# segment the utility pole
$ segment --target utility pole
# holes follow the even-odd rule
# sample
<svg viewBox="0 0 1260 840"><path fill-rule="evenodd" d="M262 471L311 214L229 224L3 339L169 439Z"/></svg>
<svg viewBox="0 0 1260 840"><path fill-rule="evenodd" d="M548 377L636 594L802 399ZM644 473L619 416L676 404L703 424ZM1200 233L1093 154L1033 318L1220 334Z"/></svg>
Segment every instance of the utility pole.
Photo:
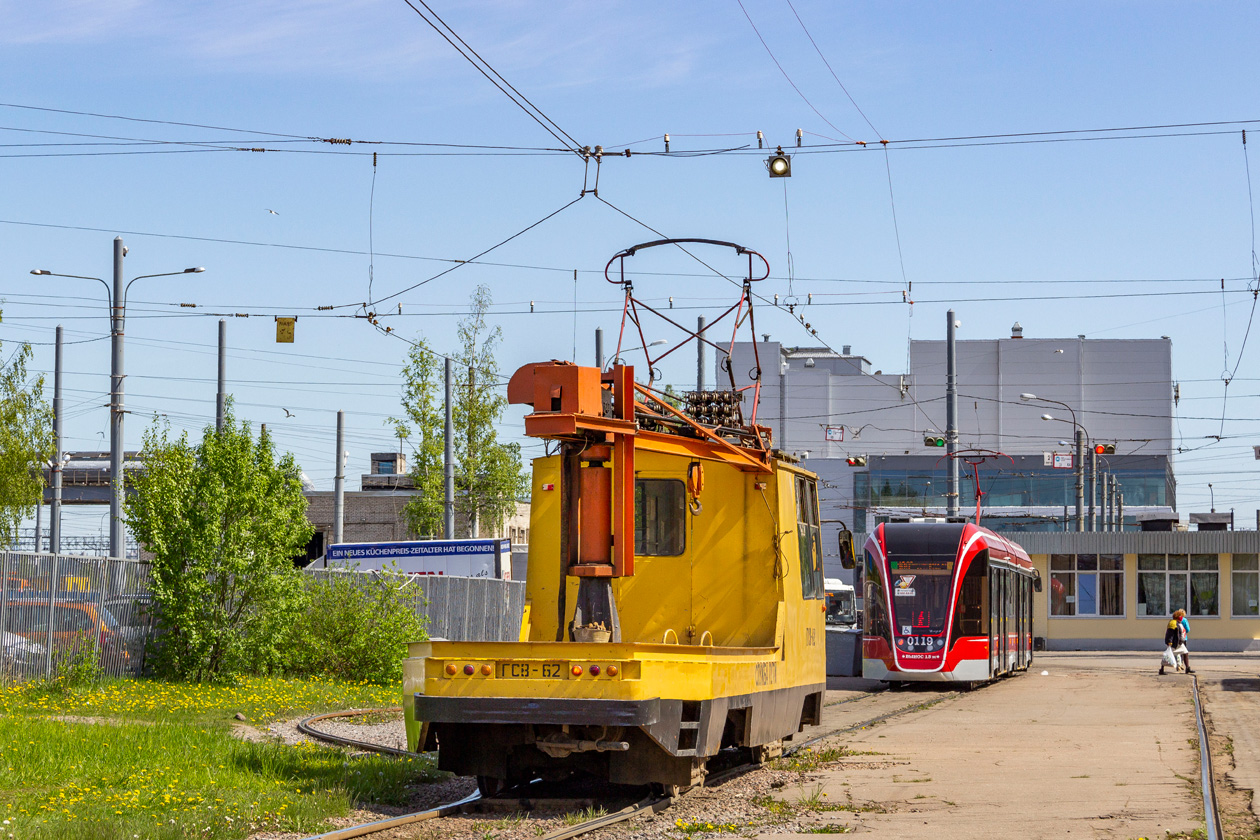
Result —
<svg viewBox="0 0 1260 840"><path fill-rule="evenodd" d="M1091 460L1089 490L1088 531L1099 531L1096 507L1096 498L1098 494L1098 459L1097 452L1091 447L1090 452L1090 459Z"/></svg>
<svg viewBox="0 0 1260 840"><path fill-rule="evenodd" d="M337 413L336 440L336 469L334 483L333 543L338 544L344 542L344 484L345 474L344 425L344 411L340 410Z"/></svg>
<svg viewBox="0 0 1260 840"><path fill-rule="evenodd" d="M1109 530L1118 531L1118 521L1116 513L1118 498L1118 480L1115 474L1111 473L1109 477L1110 481L1110 491L1109 495L1110 503L1110 526Z"/></svg>
<svg viewBox="0 0 1260 840"><path fill-rule="evenodd" d="M62 391L63 347L63 328L58 324L55 335L54 392L53 405L54 458L51 470L52 498L50 514L50 553L56 554L60 553L61 508L62 492L62 463L63 459L62 446L63 424Z"/></svg>
<svg viewBox="0 0 1260 840"><path fill-rule="evenodd" d="M948 481L946 499L948 516L957 516L959 512L959 470L956 456L958 439L957 416L957 371L954 309L949 309L947 313L946 427L946 442L949 465Z"/></svg>
<svg viewBox="0 0 1260 840"><path fill-rule="evenodd" d="M452 361L448 356L445 360L445 399L443 475L444 479L444 529L443 538L449 540L454 539L454 523L455 519L454 500L453 428L453 372ZM597 344L601 343L597 336Z"/></svg>
<svg viewBox="0 0 1260 840"><path fill-rule="evenodd" d="M1075 431L1076 450L1074 462L1075 484L1075 515L1076 531L1081 532L1085 531L1084 510L1084 490L1083 486L1085 434L1081 427L1076 426Z"/></svg>
<svg viewBox="0 0 1260 840"><path fill-rule="evenodd" d="M1119 532L1123 532L1124 524L1123 514L1124 502L1123 492L1118 494L1117 503L1117 525L1116 530ZM1231 530L1232 528L1232 517L1231 519Z"/></svg>
<svg viewBox="0 0 1260 840"><path fill-rule="evenodd" d="M706 320L704 316L699 316L697 320L697 382L696 391L703 391L705 387L705 349L704 336L706 325Z"/></svg>
<svg viewBox="0 0 1260 840"><path fill-rule="evenodd" d="M787 400L787 381L786 377L787 363L780 349L779 368L779 405L778 418L779 428L778 439L776 440L777 446L780 451L786 452L786 422Z"/></svg>
<svg viewBox="0 0 1260 840"><path fill-rule="evenodd" d="M604 367L605 360L603 348L603 328L596 328L595 333L595 355L597 367L602 371Z"/></svg>
<svg viewBox="0 0 1260 840"><path fill-rule="evenodd" d="M226 403L226 319L220 319L218 326L218 359L216 409L216 431L222 432L224 427Z"/></svg>
<svg viewBox="0 0 1260 840"><path fill-rule="evenodd" d="M466 496L469 524L469 538L477 539L479 530L477 501L470 488L466 486ZM473 402L476 391L475 369L471 363L468 367L468 378L469 386L467 405ZM467 449L471 449L473 437L473 425L472 412L468 412L467 422ZM470 479L471 474L467 473Z"/></svg>
<svg viewBox="0 0 1260 840"><path fill-rule="evenodd" d="M111 321L111 458L110 524L109 555L116 558L125 558L125 537L122 509L125 490L124 465L124 365L123 352L124 318L123 297L124 293L123 274L123 263L125 251L121 237L116 237L113 242L113 285Z"/></svg>
<svg viewBox="0 0 1260 840"><path fill-rule="evenodd" d="M43 509L42 488L41 486L41 498L38 503L35 510L34 545L34 553L40 553L42 541L42 513Z"/></svg>

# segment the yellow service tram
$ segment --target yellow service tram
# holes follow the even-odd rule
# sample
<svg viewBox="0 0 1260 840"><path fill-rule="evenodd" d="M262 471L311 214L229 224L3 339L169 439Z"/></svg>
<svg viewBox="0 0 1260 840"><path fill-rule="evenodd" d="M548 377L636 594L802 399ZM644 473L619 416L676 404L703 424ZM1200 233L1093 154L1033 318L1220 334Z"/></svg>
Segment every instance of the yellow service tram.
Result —
<svg viewBox="0 0 1260 840"><path fill-rule="evenodd" d="M816 477L790 456L771 448L770 431L755 424L755 385L752 419L744 421L742 390L690 392L675 400L635 380L633 367L615 363L608 371L556 361L524 366L510 379L508 401L532 406L525 433L554 443L554 453L533 461L531 528L524 618L519 642L420 642L411 644L405 665L404 700L409 746L416 751L437 749L441 769L476 777L484 794L511 782L584 773L617 783L686 786L703 783L708 758L734 747L759 760L778 753L783 739L820 720L825 686L825 598ZM751 305L748 279L741 304Z"/></svg>

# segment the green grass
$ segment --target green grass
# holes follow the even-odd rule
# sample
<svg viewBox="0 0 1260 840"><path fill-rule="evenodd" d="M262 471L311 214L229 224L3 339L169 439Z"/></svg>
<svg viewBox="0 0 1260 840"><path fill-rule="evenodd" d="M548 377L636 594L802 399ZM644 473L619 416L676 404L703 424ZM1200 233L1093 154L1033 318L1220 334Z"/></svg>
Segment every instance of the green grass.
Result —
<svg viewBox="0 0 1260 840"><path fill-rule="evenodd" d="M354 802L402 805L410 799L408 786L439 778L429 758L398 760L376 755L351 759L346 752L333 747L244 742L232 736L228 724L236 710L257 722L330 708L363 707L380 688L309 681L249 680L236 687L187 686L148 681L114 682L79 694L36 687L0 693L0 820L6 823L0 837L120 840L200 837L233 840L264 830L312 833L325 829L327 817L347 814ZM62 714L108 718L111 724L73 723L52 718ZM194 702L201 691L206 702Z"/></svg>
<svg viewBox="0 0 1260 840"><path fill-rule="evenodd" d="M568 813L561 816L561 822L566 826L575 826L607 815L607 811L601 807L589 807L581 811Z"/></svg>
<svg viewBox="0 0 1260 840"><path fill-rule="evenodd" d="M882 755L875 751L854 751L844 747L832 747L819 749L806 748L790 755L774 759L769 765L771 769L805 773L838 762L844 758L862 755Z"/></svg>
<svg viewBox="0 0 1260 840"><path fill-rule="evenodd" d="M39 684L14 686L0 690L0 715L57 715L98 716L114 719L191 722L227 721L239 712L254 724L336 709L398 706L402 689L362 683L345 683L315 679L294 679L247 677L230 684L204 684L176 683L153 680L111 680L77 691Z"/></svg>

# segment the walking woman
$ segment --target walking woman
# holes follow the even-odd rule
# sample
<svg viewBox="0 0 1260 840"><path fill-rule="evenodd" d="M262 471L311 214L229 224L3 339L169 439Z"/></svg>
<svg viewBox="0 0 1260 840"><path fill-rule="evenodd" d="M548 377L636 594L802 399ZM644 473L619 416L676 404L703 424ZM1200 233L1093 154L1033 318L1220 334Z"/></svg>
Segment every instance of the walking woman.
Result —
<svg viewBox="0 0 1260 840"><path fill-rule="evenodd" d="M1177 656L1181 655L1186 664L1186 673L1194 673L1188 666L1188 650L1185 644L1185 631L1181 621L1184 616L1184 610L1177 610L1174 614L1167 627L1164 639L1166 647L1165 654L1158 673L1164 676L1166 665L1177 663Z"/></svg>
<svg viewBox="0 0 1260 840"><path fill-rule="evenodd" d="M1174 612L1173 617L1178 626L1180 645L1173 651L1180 656L1182 665L1185 673L1190 674L1194 673L1189 664L1188 657L1188 650L1189 626L1184 609L1179 609Z"/></svg>

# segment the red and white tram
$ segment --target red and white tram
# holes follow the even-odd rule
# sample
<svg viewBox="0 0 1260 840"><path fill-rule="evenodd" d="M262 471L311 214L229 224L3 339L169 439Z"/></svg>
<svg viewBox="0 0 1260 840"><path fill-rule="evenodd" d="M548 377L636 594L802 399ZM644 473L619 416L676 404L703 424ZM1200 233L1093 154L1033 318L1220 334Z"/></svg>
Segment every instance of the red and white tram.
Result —
<svg viewBox="0 0 1260 840"><path fill-rule="evenodd" d="M907 522L880 524L865 543L864 596L863 677L896 683L906 681L980 682L1028 668L1032 660L1032 612L1034 591L1041 591L1041 578L1021 546L987 529L968 523L936 522Z"/></svg>

